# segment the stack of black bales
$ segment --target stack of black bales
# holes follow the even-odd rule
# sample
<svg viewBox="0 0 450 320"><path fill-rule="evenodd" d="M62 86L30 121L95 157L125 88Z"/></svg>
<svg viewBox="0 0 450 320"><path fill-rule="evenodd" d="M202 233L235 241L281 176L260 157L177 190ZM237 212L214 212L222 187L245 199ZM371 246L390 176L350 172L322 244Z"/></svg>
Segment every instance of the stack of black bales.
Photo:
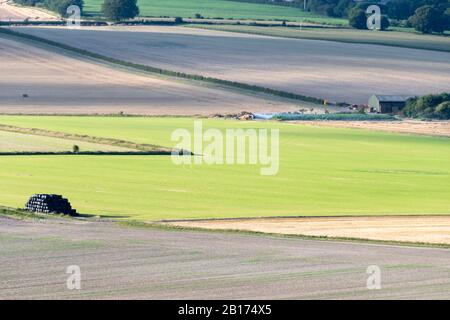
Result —
<svg viewBox="0 0 450 320"><path fill-rule="evenodd" d="M72 209L70 202L64 198L60 195L50 194L37 194L32 196L26 204L25 209L29 211L41 213L52 213L68 215L75 216L77 215L76 210Z"/></svg>

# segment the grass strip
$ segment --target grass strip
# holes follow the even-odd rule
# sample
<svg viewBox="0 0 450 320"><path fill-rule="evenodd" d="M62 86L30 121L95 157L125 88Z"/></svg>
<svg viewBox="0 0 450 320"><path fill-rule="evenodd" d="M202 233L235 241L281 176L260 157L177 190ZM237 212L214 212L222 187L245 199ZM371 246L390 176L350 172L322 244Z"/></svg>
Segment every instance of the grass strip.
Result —
<svg viewBox="0 0 450 320"><path fill-rule="evenodd" d="M39 214L21 209L16 208L18 209L8 207L0 206L0 216L4 216L13 218L24 219L46 219L47 217L43 214Z"/></svg>
<svg viewBox="0 0 450 320"><path fill-rule="evenodd" d="M86 135L73 134L55 131L33 128L26 128L7 125L0 124L0 130L9 132L42 136L66 139L69 140L81 141L99 144L128 148L137 150L148 154L171 154L172 150L173 149L153 144L141 144L129 141L111 138L97 137ZM127 154L128 152L80 152L79 154L121 154ZM39 154L31 152L25 153L16 153L21 155L32 154ZM63 154L65 152L58 153L55 152L54 154ZM3 153L7 155L11 155L11 153ZM44 154L53 154L49 152ZM128 153L134 154L132 151ZM66 154L73 154L69 152Z"/></svg>
<svg viewBox="0 0 450 320"><path fill-rule="evenodd" d="M294 100L322 104L324 103L324 99L302 95L285 91L259 86L233 81L193 74L168 70L140 64L125 61L109 57L82 49L77 48L49 40L43 38L14 31L8 29L0 28L0 33L1 33L38 42L69 51L95 59L149 73L172 77L192 80L215 84L231 88L236 88L241 90L266 94Z"/></svg>

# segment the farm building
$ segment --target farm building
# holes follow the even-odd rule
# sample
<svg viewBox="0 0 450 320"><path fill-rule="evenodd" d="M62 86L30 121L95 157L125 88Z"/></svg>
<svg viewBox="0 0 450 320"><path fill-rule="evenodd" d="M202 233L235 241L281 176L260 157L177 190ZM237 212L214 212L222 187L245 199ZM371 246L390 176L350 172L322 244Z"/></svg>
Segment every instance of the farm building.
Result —
<svg viewBox="0 0 450 320"><path fill-rule="evenodd" d="M408 99L413 98L413 96L389 95L373 95L369 100L369 107L371 111L379 113L396 113L404 108Z"/></svg>

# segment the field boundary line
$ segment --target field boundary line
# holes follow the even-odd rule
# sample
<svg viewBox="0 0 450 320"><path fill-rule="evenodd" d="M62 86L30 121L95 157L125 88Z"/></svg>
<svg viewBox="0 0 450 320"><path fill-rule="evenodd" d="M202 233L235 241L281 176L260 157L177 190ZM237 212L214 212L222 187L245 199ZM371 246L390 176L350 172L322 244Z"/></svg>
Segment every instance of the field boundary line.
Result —
<svg viewBox="0 0 450 320"><path fill-rule="evenodd" d="M408 213L402 214L386 214L369 215L369 214L360 215L356 214L336 215L321 215L309 216L305 215L291 216L268 216L246 217L219 218L209 218L187 219L165 219L156 221L154 222L161 223L191 222L204 222L237 221L248 220L287 219L305 219L328 218L372 218L395 217L399 218L408 217L450 217L450 213L445 213L421 214Z"/></svg>
<svg viewBox="0 0 450 320"><path fill-rule="evenodd" d="M37 152L29 151L24 151L22 152L0 152L0 157L3 156L43 156L48 155L52 156L65 155L75 155L73 156L81 155L110 156L118 156L122 155L131 156L156 155L171 155L171 152L155 151L134 151L136 152L130 151L81 151L77 152L63 151L55 152L35 151Z"/></svg>
<svg viewBox="0 0 450 320"><path fill-rule="evenodd" d="M77 48L43 38L14 31L0 27L0 34L8 35L41 43L71 52L76 53L83 56L124 67L134 69L143 72L175 78L191 80L218 85L230 89L238 89L249 92L265 94L293 100L319 104L323 105L325 99L308 96L280 90L234 81L227 80L199 75L163 69L154 67L147 65L139 64L113 58L86 50Z"/></svg>
<svg viewBox="0 0 450 320"><path fill-rule="evenodd" d="M15 133L26 134L49 137L58 138L69 140L89 142L98 144L122 147L133 149L142 152L146 152L150 154L171 154L173 149L162 146L151 144L141 144L129 141L119 139L99 137L61 132L35 128L27 128L8 125L0 124L0 131L12 132Z"/></svg>

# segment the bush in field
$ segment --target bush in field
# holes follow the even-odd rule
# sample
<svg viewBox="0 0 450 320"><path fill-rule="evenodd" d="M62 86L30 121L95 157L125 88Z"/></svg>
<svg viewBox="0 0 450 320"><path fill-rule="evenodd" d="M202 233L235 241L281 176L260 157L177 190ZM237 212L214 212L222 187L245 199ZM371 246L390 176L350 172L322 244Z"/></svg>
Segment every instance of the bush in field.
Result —
<svg viewBox="0 0 450 320"><path fill-rule="evenodd" d="M436 32L441 33L444 31L446 22L445 20L444 13L439 10L435 7L428 5L420 7L416 10L414 15L409 18L410 24L418 31L425 33L429 33Z"/></svg>
<svg viewBox="0 0 450 320"><path fill-rule="evenodd" d="M426 118L447 120L450 119L450 93L442 93L444 94L432 95L428 95L408 100L406 107L403 109L402 113L406 116L416 118Z"/></svg>
<svg viewBox="0 0 450 320"><path fill-rule="evenodd" d="M349 25L354 28L357 29L367 29L367 18L366 11L360 8L355 8L350 11L349 16ZM386 16L382 16L381 19L381 30L387 30L390 26L390 24L389 20Z"/></svg>
<svg viewBox="0 0 450 320"><path fill-rule="evenodd" d="M81 11L82 11L84 3L83 0L46 0L43 2L43 6L52 11L56 12L63 17L67 17L67 8L72 5L75 5L79 7Z"/></svg>
<svg viewBox="0 0 450 320"><path fill-rule="evenodd" d="M106 18L114 21L118 21L124 19L131 19L139 15L139 9L137 5L137 0L105 0L102 6L102 13Z"/></svg>
<svg viewBox="0 0 450 320"><path fill-rule="evenodd" d="M390 23L389 19L385 16L382 16L381 19L381 30L386 30L390 27Z"/></svg>
<svg viewBox="0 0 450 320"><path fill-rule="evenodd" d="M367 29L367 19L365 11L361 9L352 9L349 15L349 25L354 28L357 29Z"/></svg>

